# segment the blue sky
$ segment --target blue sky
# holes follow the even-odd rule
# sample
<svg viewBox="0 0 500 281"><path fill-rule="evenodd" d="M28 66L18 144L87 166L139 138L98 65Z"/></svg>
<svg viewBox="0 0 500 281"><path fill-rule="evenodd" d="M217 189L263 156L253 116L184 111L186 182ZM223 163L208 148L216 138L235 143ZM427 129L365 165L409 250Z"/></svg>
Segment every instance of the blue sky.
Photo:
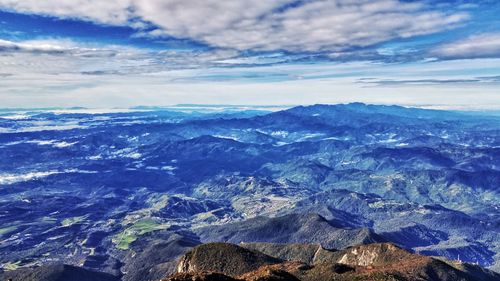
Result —
<svg viewBox="0 0 500 281"><path fill-rule="evenodd" d="M276 0L260 1L238 0L122 0L110 1L88 0L0 0L0 107L47 107L56 106L127 107L139 105L169 105L181 103L280 105L351 102L358 101L372 103L463 109L500 109L500 2L495 0L474 1L378 0Z"/></svg>

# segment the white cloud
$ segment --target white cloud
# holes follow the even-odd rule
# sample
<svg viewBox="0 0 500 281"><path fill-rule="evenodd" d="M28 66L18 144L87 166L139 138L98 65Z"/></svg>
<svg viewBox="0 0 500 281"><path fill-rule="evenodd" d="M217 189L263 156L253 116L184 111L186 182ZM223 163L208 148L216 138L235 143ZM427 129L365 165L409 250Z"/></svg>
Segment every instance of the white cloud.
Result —
<svg viewBox="0 0 500 281"><path fill-rule="evenodd" d="M0 7L6 9L24 13L31 13L66 18L78 18L108 24L126 24L130 17L130 12L131 0L115 0L111 1L93 0L13 0L0 0Z"/></svg>
<svg viewBox="0 0 500 281"><path fill-rule="evenodd" d="M31 180L43 178L51 175L61 173L57 171L49 171L47 172L33 172L22 174L5 174L7 173L0 174L0 185L6 185L13 184L19 182L29 181Z"/></svg>
<svg viewBox="0 0 500 281"><path fill-rule="evenodd" d="M79 56L106 57L113 56L117 53L111 48L105 49L82 45L70 40L52 40L48 39L42 40L28 40L17 42L0 39L0 51L5 52L20 52L44 54L52 54L56 55L61 54L65 54ZM112 48L118 48L116 45ZM122 46L121 49L125 49Z"/></svg>
<svg viewBox="0 0 500 281"><path fill-rule="evenodd" d="M500 33L487 33L483 34L471 36L465 39L443 45L438 47L430 53L441 58L477 58L500 57Z"/></svg>
<svg viewBox="0 0 500 281"><path fill-rule="evenodd" d="M404 38L438 31L457 25L468 17L462 13L448 15L441 12L431 10L423 4L403 2L392 0L369 1L365 0L322 0L308 1L298 6L279 11L279 8L294 1L275 0L271 1L248 1L244 0L234 1L202 0L153 0L136 2L137 13L143 18L161 27L151 35L172 35L177 37L194 39L214 46L241 49L271 50L282 49L298 51L339 50L354 46L368 46L395 38Z"/></svg>
<svg viewBox="0 0 500 281"><path fill-rule="evenodd" d="M102 23L128 25L141 28L144 23L151 23L159 28L150 32L139 31L139 34L150 36L171 36L190 39L206 43L212 46L242 50L266 50L315 51L322 50L337 51L352 47L364 47L396 38L402 38L431 33L453 27L467 19L468 15L462 12L449 14L436 10L422 2L406 2L395 0L309 0L294 6L295 0L271 0L261 1L239 0L224 1L218 0L128 0L111 1L91 0L23 0L0 0L0 7L23 12L44 14L61 17L76 17Z"/></svg>
<svg viewBox="0 0 500 281"><path fill-rule="evenodd" d="M92 171L73 169L65 169L67 170L59 171L54 170L48 171L42 171L44 172L39 171L31 172L20 174L0 173L0 185L8 185L20 182L24 182L34 180L41 179L52 175L59 174L69 173L73 173L92 174L97 172Z"/></svg>
<svg viewBox="0 0 500 281"><path fill-rule="evenodd" d="M51 75L78 73L88 71L111 71L124 70L128 68L132 69L144 56L144 51L131 48L115 46L96 46L74 42L70 40L32 40L17 42L0 40L0 69L5 72L15 75L19 75L28 76L33 73L41 73Z"/></svg>
<svg viewBox="0 0 500 281"><path fill-rule="evenodd" d="M1 77L9 77L13 75L46 74L52 75L65 74L82 74L94 76L99 75L117 75L144 74L179 69L204 68L216 64L222 64L227 60L234 59L239 55L238 51L217 49L206 51L179 51L175 50L163 51L154 51L131 47L74 42L70 40L51 39L43 40L31 40L16 42L0 39L0 61Z"/></svg>
<svg viewBox="0 0 500 281"><path fill-rule="evenodd" d="M314 64L283 64L267 66L222 68L216 67L196 69L169 70L147 74L132 74L124 76L106 75L93 76L63 73L58 75L30 74L15 75L3 78L0 90L0 104L4 107L47 107L58 106L65 107L78 106L103 108L108 107L126 107L140 105L169 105L182 103L205 104L240 104L285 105L360 101L368 103L401 104L418 106L429 105L453 108L485 108L496 109L500 108L500 101L498 97L498 85L493 83L471 83L430 85L426 84L383 85L375 87L355 82L360 78L369 77L381 80L393 79L404 80L431 79L465 79L476 77L477 73L492 77L498 74L499 59L477 59L473 60L452 60L405 64L376 64L369 62L330 63ZM277 81L268 81L267 77L276 74L287 75L291 78ZM233 76L227 80L209 79L199 80L199 76L218 77ZM269 73L265 77L245 78L262 73ZM461 74L455 73L458 68Z"/></svg>

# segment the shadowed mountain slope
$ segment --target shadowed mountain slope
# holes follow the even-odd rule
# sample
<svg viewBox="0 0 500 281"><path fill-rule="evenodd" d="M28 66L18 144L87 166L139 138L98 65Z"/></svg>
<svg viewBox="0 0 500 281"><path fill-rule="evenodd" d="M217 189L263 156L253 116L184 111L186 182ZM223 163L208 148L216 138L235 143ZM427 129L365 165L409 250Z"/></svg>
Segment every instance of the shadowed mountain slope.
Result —
<svg viewBox="0 0 500 281"><path fill-rule="evenodd" d="M311 213L304 214L291 214L274 218L258 217L241 222L226 224L221 226L207 227L202 228L194 231L200 236L202 242L209 242L220 241L233 243L248 242L298 243L308 242L309 243L318 243L327 248L335 248L339 249L354 245L385 241L384 239L367 228L347 228L342 225L336 225L319 215Z"/></svg>
<svg viewBox="0 0 500 281"><path fill-rule="evenodd" d="M95 272L81 268L68 265L46 265L35 268L24 268L6 272L4 273L0 273L0 280L25 281L117 281L121 279L108 274Z"/></svg>

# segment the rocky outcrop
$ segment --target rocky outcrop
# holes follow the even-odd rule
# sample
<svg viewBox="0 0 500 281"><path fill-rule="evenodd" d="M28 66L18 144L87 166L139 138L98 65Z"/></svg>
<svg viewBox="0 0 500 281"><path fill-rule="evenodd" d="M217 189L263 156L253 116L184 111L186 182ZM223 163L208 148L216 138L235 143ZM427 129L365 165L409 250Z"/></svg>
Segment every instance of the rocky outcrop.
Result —
<svg viewBox="0 0 500 281"><path fill-rule="evenodd" d="M122 268L123 272L126 272L121 281L157 280L165 276L176 272L177 260L187 252L200 243L191 237L184 237L180 235L173 235L165 240L142 241L139 243L145 243L138 245L141 251L133 252L131 253L124 258L125 264Z"/></svg>
<svg viewBox="0 0 500 281"><path fill-rule="evenodd" d="M168 281L201 280L211 280L205 272L216 272L224 275L220 280L261 281L288 280L317 281L329 280L352 281L356 280L385 281L393 280L416 281L496 281L500 280L499 274L483 269L478 266L428 257L410 253L390 243L380 243L358 246L339 251L328 250L314 244L279 244L261 243L236 245L221 243L212 243L197 247L180 259L178 266L178 274L167 278Z"/></svg>
<svg viewBox="0 0 500 281"><path fill-rule="evenodd" d="M185 255L181 257L177 267L177 273L188 273L208 271L223 273L230 276L236 276L255 270L264 265L274 264L282 262L280 259L274 258L257 251L250 250L236 245L224 243L208 243L196 247Z"/></svg>
<svg viewBox="0 0 500 281"><path fill-rule="evenodd" d="M390 243L378 243L376 244L364 245L350 248L343 251L341 256L337 262L343 264L354 266L383 266L401 261L401 260L412 259L421 256L414 255Z"/></svg>

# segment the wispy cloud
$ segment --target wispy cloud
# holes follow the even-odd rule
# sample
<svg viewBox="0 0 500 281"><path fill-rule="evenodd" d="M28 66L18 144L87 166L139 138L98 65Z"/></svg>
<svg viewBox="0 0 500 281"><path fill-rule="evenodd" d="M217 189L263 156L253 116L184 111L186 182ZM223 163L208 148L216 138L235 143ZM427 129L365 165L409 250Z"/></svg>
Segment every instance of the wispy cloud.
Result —
<svg viewBox="0 0 500 281"><path fill-rule="evenodd" d="M467 78L461 79L433 79L429 78L425 79L412 79L404 80L388 79L366 78L361 78L357 80L357 83L362 84L374 86L407 86L430 85L454 85L459 86L463 84L489 84L493 83L498 84L500 83L500 76L490 76L488 77Z"/></svg>
<svg viewBox="0 0 500 281"><path fill-rule="evenodd" d="M489 58L500 57L500 32L495 33L490 33L474 35L464 39L449 43L439 46L432 51L431 54L441 58L449 59L472 58Z"/></svg>
<svg viewBox="0 0 500 281"><path fill-rule="evenodd" d="M102 70L123 68L137 64L141 58L143 51L121 46L101 46L77 43L70 40L57 40L28 40L17 42L4 40L0 40L0 66L2 70L15 75L28 75L34 73L52 75L77 73L81 71Z"/></svg>
<svg viewBox="0 0 500 281"><path fill-rule="evenodd" d="M1 79L0 100L3 107L37 106L48 106L125 107L139 105L168 105L182 103L266 104L305 104L361 101L369 103L395 103L409 105L446 105L450 107L467 105L471 108L500 108L498 97L498 83L494 83L500 73L499 60L456 60L406 64L389 64L357 61L340 63L328 62L315 64L301 63L273 64L249 67L242 65L227 67L209 63L201 67L185 68L167 67L153 59L149 66L142 60L125 64L121 60L114 62L109 59L76 60L70 56L23 54L2 55L0 61L10 59L6 73L17 73ZM380 81L401 80L398 86L388 83L379 85L358 83L362 77L372 77ZM438 83L446 80L462 81L463 83ZM482 79L483 83L468 81ZM483 74L480 79L478 72ZM476 98L471 100L471 94Z"/></svg>
<svg viewBox="0 0 500 281"><path fill-rule="evenodd" d="M85 43L68 40L53 39L47 40L28 40L16 42L0 39L0 65L3 71L18 74L38 73L47 74L69 74L80 73L88 75L119 74L144 74L179 69L203 68L216 65L227 65L224 61L232 59L238 56L238 52L230 50L196 50L178 51L174 50L158 51L132 47L112 45Z"/></svg>
<svg viewBox="0 0 500 281"><path fill-rule="evenodd" d="M130 9L133 1L128 0L117 0L111 1L89 0L25 0L21 1L13 0L0 0L0 7L7 10L26 13L40 14L50 16L68 18L78 18L106 24L126 24L132 15Z"/></svg>
<svg viewBox="0 0 500 281"><path fill-rule="evenodd" d="M86 47L70 40L28 40L17 42L0 39L0 53L22 53L45 54L59 55L64 54L85 57L111 57L116 55L116 51L109 49L101 49L89 47Z"/></svg>

